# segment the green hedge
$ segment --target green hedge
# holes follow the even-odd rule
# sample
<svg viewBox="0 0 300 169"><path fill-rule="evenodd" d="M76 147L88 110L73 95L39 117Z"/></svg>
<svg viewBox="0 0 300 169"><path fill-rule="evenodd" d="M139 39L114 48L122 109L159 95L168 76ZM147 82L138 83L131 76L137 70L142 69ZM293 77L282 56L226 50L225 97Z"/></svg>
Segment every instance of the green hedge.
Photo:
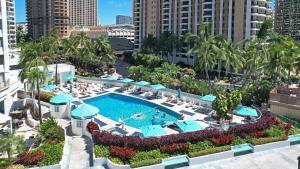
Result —
<svg viewBox="0 0 300 169"><path fill-rule="evenodd" d="M196 152L207 149L214 147L214 145L212 144L213 143L207 140L203 141L202 141L195 144L190 144L189 147L189 152Z"/></svg>
<svg viewBox="0 0 300 169"><path fill-rule="evenodd" d="M9 166L10 165L10 161L6 158L0 158L0 169L3 168L5 168Z"/></svg>
<svg viewBox="0 0 300 169"><path fill-rule="evenodd" d="M103 157L108 158L110 155L109 147L107 146L100 145L96 145L94 148L94 150L96 158L100 158Z"/></svg>
<svg viewBox="0 0 300 169"><path fill-rule="evenodd" d="M63 153L64 142L62 142L58 144L45 144L40 147L39 146L39 151L40 150L44 151L45 155L44 159L40 162L39 161L39 166L46 166L58 164L61 160Z"/></svg>
<svg viewBox="0 0 300 169"><path fill-rule="evenodd" d="M260 145L269 143L273 142L284 141L282 140L287 140L287 136L283 135L282 136L274 137L257 138L253 138L252 140L252 144L255 145Z"/></svg>
<svg viewBox="0 0 300 169"><path fill-rule="evenodd" d="M162 159L146 159L148 160L137 161L130 164L131 167L134 168L146 166L148 166L161 163Z"/></svg>
<svg viewBox="0 0 300 169"><path fill-rule="evenodd" d="M190 155L188 156L192 158L193 157L203 156L205 155L217 153L226 151L231 150L231 146L227 145L226 146L216 147L211 148L198 151L194 152L190 152L189 154Z"/></svg>

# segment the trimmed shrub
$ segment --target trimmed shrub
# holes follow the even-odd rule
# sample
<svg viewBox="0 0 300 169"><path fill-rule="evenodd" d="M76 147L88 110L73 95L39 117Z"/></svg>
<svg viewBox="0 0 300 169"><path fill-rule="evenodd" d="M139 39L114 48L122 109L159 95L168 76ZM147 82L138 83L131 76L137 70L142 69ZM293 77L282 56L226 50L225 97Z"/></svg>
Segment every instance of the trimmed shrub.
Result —
<svg viewBox="0 0 300 169"><path fill-rule="evenodd" d="M46 132L44 136L45 136L45 138L49 140L64 141L64 132L62 128L57 126L55 126L50 128L46 131Z"/></svg>
<svg viewBox="0 0 300 169"><path fill-rule="evenodd" d="M287 136L283 135L276 137L257 138L253 138L251 143L254 145L258 145L265 144L273 142L284 141L282 140L287 140Z"/></svg>
<svg viewBox="0 0 300 169"><path fill-rule="evenodd" d="M118 157L123 160L125 161L129 160L133 155L134 157L135 152L134 149L130 148L124 147L111 146L110 148L110 152L112 156L114 156Z"/></svg>
<svg viewBox="0 0 300 169"><path fill-rule="evenodd" d="M124 162L118 157L114 157L110 156L109 159L110 161L116 164L123 165L124 165Z"/></svg>
<svg viewBox="0 0 300 169"><path fill-rule="evenodd" d="M90 121L87 125L87 129L91 134L95 131L99 131L99 127L97 123L96 125L96 123L91 121L91 123Z"/></svg>
<svg viewBox="0 0 300 169"><path fill-rule="evenodd" d="M39 146L39 150L41 150L45 152L45 156L43 160L39 162L39 166L43 166L54 165L59 163L62 157L63 153L64 142L62 142L58 144L45 144L40 147Z"/></svg>
<svg viewBox="0 0 300 169"><path fill-rule="evenodd" d="M211 138L210 140L214 145L219 146L228 145L232 143L234 137L231 135L220 135L222 136Z"/></svg>
<svg viewBox="0 0 300 169"><path fill-rule="evenodd" d="M10 161L6 158L0 158L0 168L5 168L10 165Z"/></svg>
<svg viewBox="0 0 300 169"><path fill-rule="evenodd" d="M212 154L226 151L231 150L231 146L227 145L225 146L217 147L213 147L208 149L200 150L201 151L191 152L189 153L189 157L193 157L202 156L210 154Z"/></svg>
<svg viewBox="0 0 300 169"><path fill-rule="evenodd" d="M289 135L289 133L292 127L292 123L289 123L284 126L285 134L288 135Z"/></svg>
<svg viewBox="0 0 300 169"><path fill-rule="evenodd" d="M110 154L109 147L107 146L100 145L96 145L94 148L95 152L95 155L97 158L104 157L108 158Z"/></svg>
<svg viewBox="0 0 300 169"><path fill-rule="evenodd" d="M295 128L291 128L289 132L289 135L295 135L299 134L299 130Z"/></svg>
<svg viewBox="0 0 300 169"><path fill-rule="evenodd" d="M157 164L161 163L162 160L160 159L146 159L148 160L144 160L131 163L130 165L132 168L136 168L146 166Z"/></svg>
<svg viewBox="0 0 300 169"><path fill-rule="evenodd" d="M137 152L130 160L131 163L133 163L145 160L152 159L160 159L166 157L166 155L161 153L160 150L157 149L155 150L141 152Z"/></svg>
<svg viewBox="0 0 300 169"><path fill-rule="evenodd" d="M267 130L266 131L267 136L272 137L278 137L285 134L284 133L284 132L281 126L274 125L274 126Z"/></svg>
<svg viewBox="0 0 300 169"><path fill-rule="evenodd" d="M53 127L57 127L58 125L57 121L52 117L48 118L47 120L43 121L43 122L39 127L39 132L42 136L46 136L45 135L48 130L49 129Z"/></svg>
<svg viewBox="0 0 300 169"><path fill-rule="evenodd" d="M160 151L163 153L167 153L172 155L177 154L184 154L188 152L189 146L187 143L182 143L180 144L175 144L162 146L160 147Z"/></svg>
<svg viewBox="0 0 300 169"><path fill-rule="evenodd" d="M27 169L22 165L12 165L6 168L7 169Z"/></svg>
<svg viewBox="0 0 300 169"><path fill-rule="evenodd" d="M212 144L213 143L207 140L204 141L200 142L199 142L195 144L190 144L189 147L189 152L193 152L202 150L214 147L214 145Z"/></svg>
<svg viewBox="0 0 300 169"><path fill-rule="evenodd" d="M40 161L44 159L45 155L46 154L42 151L35 151L33 152L24 152L18 155L15 160L14 163L15 164L21 164L26 166L30 166L37 165Z"/></svg>
<svg viewBox="0 0 300 169"><path fill-rule="evenodd" d="M235 137L232 144L234 145L238 145L246 143L247 141L242 138L238 136L236 137Z"/></svg>

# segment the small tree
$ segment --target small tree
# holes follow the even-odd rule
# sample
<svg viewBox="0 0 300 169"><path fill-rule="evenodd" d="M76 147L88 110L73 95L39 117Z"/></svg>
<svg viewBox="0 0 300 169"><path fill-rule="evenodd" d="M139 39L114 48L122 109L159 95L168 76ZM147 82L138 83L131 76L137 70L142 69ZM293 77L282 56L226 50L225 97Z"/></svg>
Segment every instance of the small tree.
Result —
<svg viewBox="0 0 300 169"><path fill-rule="evenodd" d="M241 92L240 92L236 90L234 91L233 91L229 94L228 95L228 110L232 112L235 110L237 106L241 103L242 97L242 96Z"/></svg>
<svg viewBox="0 0 300 169"><path fill-rule="evenodd" d="M19 153L25 149L23 138L20 136L16 136L12 134L9 135L0 137L0 151L3 151L7 153L8 160L11 162L11 158L12 154L16 152Z"/></svg>
<svg viewBox="0 0 300 169"><path fill-rule="evenodd" d="M228 99L226 95L227 94L221 93L219 93L216 98L212 104L212 108L216 111L218 119L220 120L225 118L228 112Z"/></svg>

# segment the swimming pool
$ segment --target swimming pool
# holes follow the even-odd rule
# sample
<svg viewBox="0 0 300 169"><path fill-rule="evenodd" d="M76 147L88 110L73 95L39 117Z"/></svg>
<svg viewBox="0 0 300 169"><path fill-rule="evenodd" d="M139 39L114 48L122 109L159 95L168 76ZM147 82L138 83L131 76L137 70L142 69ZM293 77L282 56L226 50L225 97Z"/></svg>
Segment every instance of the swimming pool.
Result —
<svg viewBox="0 0 300 169"><path fill-rule="evenodd" d="M91 105L96 107L100 109L100 114L104 116L117 122L120 120L124 119L124 123L129 126L137 128L150 125L163 125L170 122L175 122L179 119L180 115L179 114L159 105L140 99L133 97L118 94L114 93L110 93L105 95L85 100L84 102Z"/></svg>

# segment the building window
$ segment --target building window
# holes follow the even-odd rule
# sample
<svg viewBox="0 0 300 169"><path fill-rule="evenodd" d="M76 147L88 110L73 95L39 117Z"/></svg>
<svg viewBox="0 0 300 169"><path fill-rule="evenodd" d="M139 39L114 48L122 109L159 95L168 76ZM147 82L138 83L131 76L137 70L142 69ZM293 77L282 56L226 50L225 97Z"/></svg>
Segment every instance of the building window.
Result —
<svg viewBox="0 0 300 169"><path fill-rule="evenodd" d="M55 108L55 112L59 112L59 106L58 106L53 107Z"/></svg>
<svg viewBox="0 0 300 169"><path fill-rule="evenodd" d="M82 121L78 120L76 122L76 127L78 128L82 128Z"/></svg>

